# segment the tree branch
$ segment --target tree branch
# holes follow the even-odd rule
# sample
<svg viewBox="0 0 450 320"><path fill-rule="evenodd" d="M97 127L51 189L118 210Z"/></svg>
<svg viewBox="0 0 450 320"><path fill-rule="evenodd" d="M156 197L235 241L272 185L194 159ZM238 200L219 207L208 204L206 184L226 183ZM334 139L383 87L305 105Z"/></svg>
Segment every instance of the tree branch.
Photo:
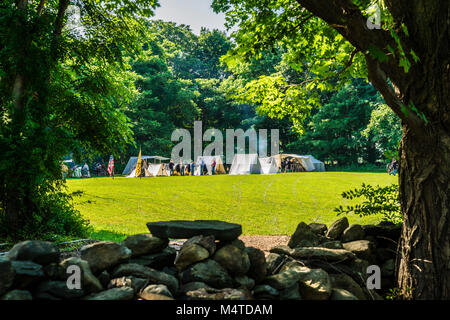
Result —
<svg viewBox="0 0 450 320"><path fill-rule="evenodd" d="M374 86L381 94L385 101L394 112L403 122L409 126L414 129L414 132L422 134L426 134L424 123L413 111L405 112L405 105L389 83L387 79L386 74L380 66L380 62L374 59L367 54L366 55L366 60L368 71L368 77L370 81Z"/></svg>
<svg viewBox="0 0 450 320"><path fill-rule="evenodd" d="M37 8L37 15L40 16L41 16L43 8L44 8L46 1L47 0L40 0L40 2Z"/></svg>
<svg viewBox="0 0 450 320"><path fill-rule="evenodd" d="M64 16L69 4L70 4L70 0L60 0L59 2L57 16L55 22L54 29L53 33L55 37L59 37L61 35L64 22Z"/></svg>

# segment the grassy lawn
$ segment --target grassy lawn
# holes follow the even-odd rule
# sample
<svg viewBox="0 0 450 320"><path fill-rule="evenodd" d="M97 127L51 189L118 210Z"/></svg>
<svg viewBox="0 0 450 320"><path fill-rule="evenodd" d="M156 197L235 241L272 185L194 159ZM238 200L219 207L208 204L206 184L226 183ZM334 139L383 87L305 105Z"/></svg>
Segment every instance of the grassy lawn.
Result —
<svg viewBox="0 0 450 320"><path fill-rule="evenodd" d="M292 234L299 222L319 222L329 224L338 218L332 210L338 205L349 204L349 201L342 199L340 195L342 191L357 187L364 183L375 185L386 185L397 182L398 178L382 173L325 172L323 173L296 173L269 175L229 176L162 177L137 179L127 178L106 178L76 179L68 180L69 192L82 191L82 195L74 198L74 204L84 217L90 221L94 228L92 238L103 240L120 240L126 235L147 232L146 223L152 221L183 219L187 220L202 219L216 219L241 224L245 235L271 235ZM375 216L363 218L352 215L348 216L350 223L377 223L381 218Z"/></svg>

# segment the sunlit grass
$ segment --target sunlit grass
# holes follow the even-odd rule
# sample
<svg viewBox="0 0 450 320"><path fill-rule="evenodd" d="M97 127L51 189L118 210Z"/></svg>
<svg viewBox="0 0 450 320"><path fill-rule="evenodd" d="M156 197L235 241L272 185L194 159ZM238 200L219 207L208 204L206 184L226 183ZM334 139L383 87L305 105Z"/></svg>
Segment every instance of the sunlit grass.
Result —
<svg viewBox="0 0 450 320"><path fill-rule="evenodd" d="M326 172L322 173L296 173L268 175L228 176L161 177L136 179L128 178L96 178L68 181L69 192L83 191L82 195L74 198L74 203L85 218L90 220L95 232L90 236L96 239L120 241L125 235L147 232L146 223L152 221L183 219L187 220L202 219L216 219L241 224L245 235L267 235L292 234L299 222L317 222L329 224L338 218L332 210L337 206L351 203L340 196L343 191L360 186L363 183L375 185L386 185L397 182L397 178L383 173ZM350 223L375 223L381 220L379 216L363 217L348 215Z"/></svg>

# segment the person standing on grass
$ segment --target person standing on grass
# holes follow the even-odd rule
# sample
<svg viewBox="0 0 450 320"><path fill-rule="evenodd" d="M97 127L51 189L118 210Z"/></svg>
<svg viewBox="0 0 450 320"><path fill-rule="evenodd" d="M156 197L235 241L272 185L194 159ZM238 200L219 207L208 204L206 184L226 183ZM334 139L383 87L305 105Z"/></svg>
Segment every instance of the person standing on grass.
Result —
<svg viewBox="0 0 450 320"><path fill-rule="evenodd" d="M170 159L169 166L170 175L172 176L174 173L174 164L172 160L173 159Z"/></svg>
<svg viewBox="0 0 450 320"><path fill-rule="evenodd" d="M211 163L212 171L212 175L216 174L215 173L216 161L214 157L212 164Z"/></svg>
<svg viewBox="0 0 450 320"><path fill-rule="evenodd" d="M395 176L398 170L399 166L398 161L394 158L393 158L388 168L388 172L390 176L391 174Z"/></svg>
<svg viewBox="0 0 450 320"><path fill-rule="evenodd" d="M180 171L180 175L183 176L184 176L184 166L182 161L180 158L180 165L179 163Z"/></svg>
<svg viewBox="0 0 450 320"><path fill-rule="evenodd" d="M204 161L202 157L200 167L200 175L203 175L204 171Z"/></svg>
<svg viewBox="0 0 450 320"><path fill-rule="evenodd" d="M194 161L191 161L190 168L191 166L190 171L191 169L191 174L193 177L195 173L194 168L195 170L195 165Z"/></svg>

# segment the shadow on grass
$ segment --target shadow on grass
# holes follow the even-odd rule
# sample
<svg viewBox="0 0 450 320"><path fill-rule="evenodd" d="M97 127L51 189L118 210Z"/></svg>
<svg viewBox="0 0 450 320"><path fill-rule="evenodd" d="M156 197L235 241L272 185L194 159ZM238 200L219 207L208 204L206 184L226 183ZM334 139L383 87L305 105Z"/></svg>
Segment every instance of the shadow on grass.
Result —
<svg viewBox="0 0 450 320"><path fill-rule="evenodd" d="M104 241L111 241L118 242L123 241L126 237L127 235L123 233L120 233L108 230L99 230L92 232L90 235L90 239Z"/></svg>

